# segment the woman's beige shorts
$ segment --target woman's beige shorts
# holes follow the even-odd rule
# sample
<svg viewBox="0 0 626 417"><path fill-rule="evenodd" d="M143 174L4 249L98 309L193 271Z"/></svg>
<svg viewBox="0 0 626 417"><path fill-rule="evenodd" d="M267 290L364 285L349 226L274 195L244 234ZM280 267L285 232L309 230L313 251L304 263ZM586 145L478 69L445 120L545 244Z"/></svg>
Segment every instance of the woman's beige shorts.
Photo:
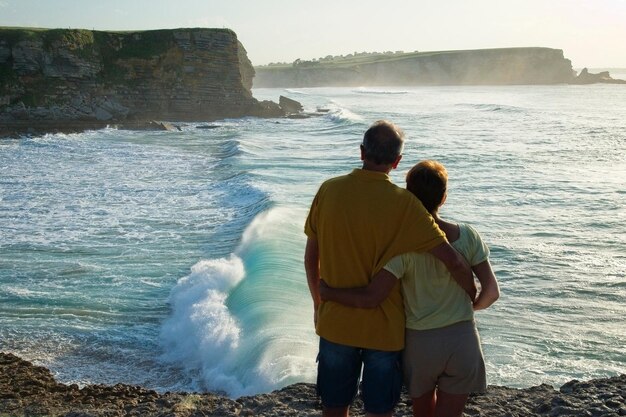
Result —
<svg viewBox="0 0 626 417"><path fill-rule="evenodd" d="M480 340L474 321L464 321L442 328L423 330L406 329L406 342L403 354L403 366L405 382L411 397L416 398L423 395L437 387L441 391L452 394L465 394L475 392L484 392L486 388L486 381L484 360L480 344Z"/></svg>

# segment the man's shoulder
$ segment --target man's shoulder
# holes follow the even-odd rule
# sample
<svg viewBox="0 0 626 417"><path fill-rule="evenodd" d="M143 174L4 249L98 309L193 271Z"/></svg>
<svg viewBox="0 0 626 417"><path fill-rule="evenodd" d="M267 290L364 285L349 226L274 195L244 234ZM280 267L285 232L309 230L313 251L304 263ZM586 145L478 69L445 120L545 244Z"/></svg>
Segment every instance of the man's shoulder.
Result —
<svg viewBox="0 0 626 417"><path fill-rule="evenodd" d="M403 206L420 204L418 199L410 192L404 188L397 185L387 179L381 178L370 178L364 175L357 170L353 170L352 172L325 180L321 185L319 189L320 194L335 195L340 195L346 197L347 194L360 193L365 193L371 195L377 195L389 203L400 204Z"/></svg>
<svg viewBox="0 0 626 417"><path fill-rule="evenodd" d="M345 174L326 179L322 184L322 186L329 185L331 185L335 183L339 183L344 182L350 180L350 174Z"/></svg>
<svg viewBox="0 0 626 417"><path fill-rule="evenodd" d="M339 190L345 187L352 187L359 183L357 176L353 175L354 171L352 172L337 176L327 179L321 184L320 189L321 191L326 190Z"/></svg>

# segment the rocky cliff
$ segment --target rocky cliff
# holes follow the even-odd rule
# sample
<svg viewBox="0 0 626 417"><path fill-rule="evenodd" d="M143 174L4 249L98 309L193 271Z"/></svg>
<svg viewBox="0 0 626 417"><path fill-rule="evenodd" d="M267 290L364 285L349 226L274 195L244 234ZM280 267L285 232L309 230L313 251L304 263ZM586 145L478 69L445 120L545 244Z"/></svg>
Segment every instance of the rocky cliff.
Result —
<svg viewBox="0 0 626 417"><path fill-rule="evenodd" d="M118 122L139 123L144 120L201 121L250 115L273 116L282 114L278 106L270 103L259 103L250 92L254 71L244 49L233 31L226 29L183 29L130 32L107 32L87 30L0 28L0 134L11 126L49 129L53 126L66 127L96 126Z"/></svg>
<svg viewBox="0 0 626 417"><path fill-rule="evenodd" d="M564 58L562 50L543 48L506 48L502 49L492 49L393 54L389 55L381 54L365 56L344 57L327 61L297 61L290 65L276 65L256 67L255 87L290 87L392 85L474 85L545 84L566 83L572 80L575 75L570 60Z"/></svg>

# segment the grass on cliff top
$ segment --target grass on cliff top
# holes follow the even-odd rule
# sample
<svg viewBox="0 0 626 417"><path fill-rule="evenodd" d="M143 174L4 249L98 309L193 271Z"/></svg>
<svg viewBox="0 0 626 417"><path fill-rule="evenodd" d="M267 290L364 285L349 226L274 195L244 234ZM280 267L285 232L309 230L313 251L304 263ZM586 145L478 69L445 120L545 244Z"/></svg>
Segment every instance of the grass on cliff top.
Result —
<svg viewBox="0 0 626 417"><path fill-rule="evenodd" d="M47 33L51 33L57 36L67 32L96 33L105 33L123 35L138 34L152 36L152 34L159 36L165 32L172 33L178 31L194 31L205 30L217 32L223 32L237 36L233 30L225 28L187 28L165 29L138 30L118 31L102 31L85 29L67 28L46 28L22 27L0 26L0 40L26 40L41 39Z"/></svg>
<svg viewBox="0 0 626 417"><path fill-rule="evenodd" d="M81 49L93 45L94 41L93 31L81 29L52 29L30 28L14 28L0 27L0 41L5 41L10 46L22 41L41 41L45 49L49 49L55 43L69 46L73 49Z"/></svg>
<svg viewBox="0 0 626 417"><path fill-rule="evenodd" d="M160 54L168 49L173 40L173 30L135 31L116 32L106 31L95 31L83 29L56 29L0 27L0 42L5 41L10 46L22 41L42 41L44 49L48 49L55 44L63 45L74 49L90 51L95 47L103 51L107 50L117 58L149 58Z"/></svg>
<svg viewBox="0 0 626 417"><path fill-rule="evenodd" d="M221 32L236 36L231 29L205 29L201 28L179 29L165 29L138 31L99 31L83 29L57 29L14 27L0 27L0 42L5 41L11 46L18 42L26 40L33 41L42 41L45 49L49 49L55 42L78 49L97 47L103 49L111 49L116 58L142 58L147 59L164 53L171 45L174 40L174 32L181 31L193 31L208 30L214 32Z"/></svg>
<svg viewBox="0 0 626 417"><path fill-rule="evenodd" d="M41 33L49 29L31 28L0 27L0 41L8 41L8 44L11 45L20 41L25 40L34 40L41 39Z"/></svg>

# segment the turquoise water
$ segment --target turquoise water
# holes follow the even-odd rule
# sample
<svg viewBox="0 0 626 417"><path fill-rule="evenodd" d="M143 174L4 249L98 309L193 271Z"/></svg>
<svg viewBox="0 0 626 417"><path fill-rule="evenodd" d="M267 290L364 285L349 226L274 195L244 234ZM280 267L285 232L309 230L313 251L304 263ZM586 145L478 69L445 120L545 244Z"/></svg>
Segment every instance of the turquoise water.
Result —
<svg viewBox="0 0 626 417"><path fill-rule="evenodd" d="M358 144L367 126L379 118L391 119L407 132L408 141L400 168L391 175L398 184L411 164L426 157L442 161L450 171L449 197L442 213L446 218L473 223L491 247L494 268L501 284L502 297L495 306L477 315L487 361L489 383L520 387L626 373L626 87L597 85L591 86L457 87L255 90L256 98L276 100L281 93L302 102L307 110L328 109L324 116L301 120L240 119L216 122L216 129L198 129L190 123L180 132L134 132L109 129L79 134L0 140L0 350L13 352L50 368L61 381L83 383L132 383L162 390L219 390L235 396L268 391L291 383L315 380L316 339L312 326L312 308L302 265L304 241L302 227L311 200L321 181L359 166Z"/></svg>

